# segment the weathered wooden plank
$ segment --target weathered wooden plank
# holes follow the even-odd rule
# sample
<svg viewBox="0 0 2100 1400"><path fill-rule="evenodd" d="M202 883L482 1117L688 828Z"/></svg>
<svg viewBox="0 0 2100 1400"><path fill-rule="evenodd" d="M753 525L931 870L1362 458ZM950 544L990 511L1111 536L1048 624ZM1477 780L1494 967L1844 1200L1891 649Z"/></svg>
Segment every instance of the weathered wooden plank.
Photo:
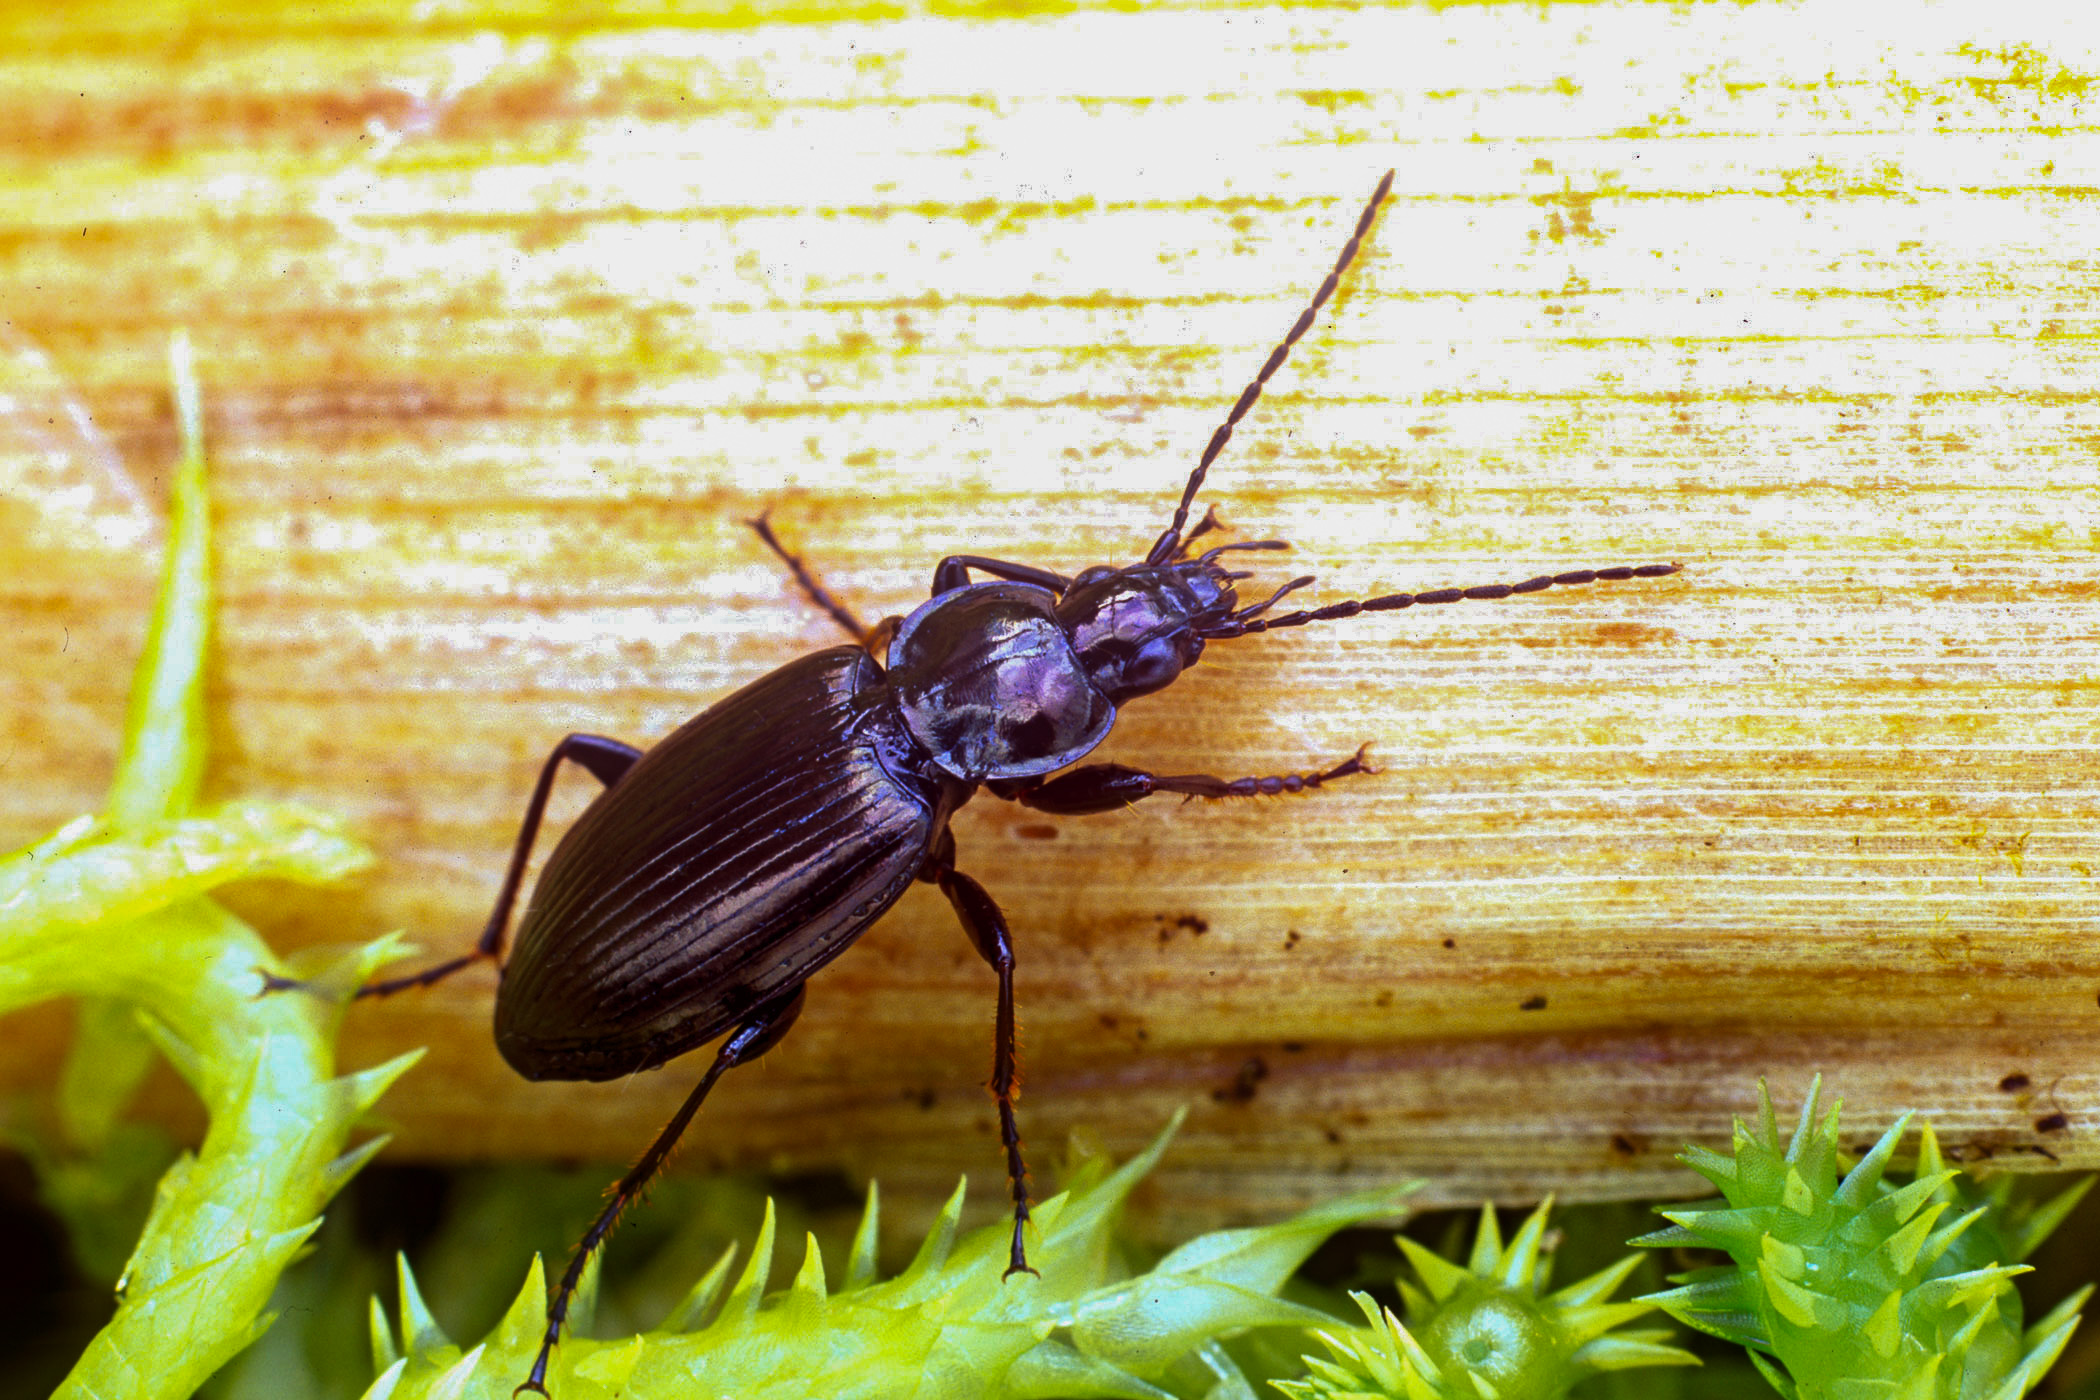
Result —
<svg viewBox="0 0 2100 1400"><path fill-rule="evenodd" d="M1323 764L1368 739L1385 772L1308 799L1052 822L983 800L957 822L964 861L1011 911L1019 938L1033 1142L1083 1122L1128 1147L1184 1100L1199 1107L1161 1193L1189 1218L1268 1212L1357 1179L1434 1172L1436 1199L1640 1193L1682 1184L1667 1155L1745 1104L1760 1071L1792 1093L1822 1067L1867 1129L1916 1106L1963 1149L2016 1165L2100 1161L2096 744L2096 120L2091 26L1934 5L1844 32L1792 7L1518 6L720 11L461 3L412 25L360 4L0 11L0 762L0 840L23 841L98 801L149 590L155 506L173 435L161 367L169 329L189 326L207 382L225 601L215 687L216 790L296 795L350 811L385 861L352 893L246 892L241 907L311 942L405 927L440 952L478 928L538 759L571 728L648 739L754 674L830 637L739 522L761 508L869 613L910 607L942 553L1127 561L1151 540L1196 448L1318 279L1380 170L1399 188L1356 272L1218 468L1211 496L1235 530L1289 537L1321 600L1623 561L1681 560L1680 579L1374 619L1223 646L1171 693L1130 707L1108 753L1169 771L1264 772ZM844 1167L930 1188L995 1169L973 1067L989 1061L990 981L937 897L918 891L816 986L797 1036L712 1104L687 1160ZM525 1086L488 1045L486 976L353 1016L353 1055L429 1042L433 1059L389 1098L403 1154L630 1154L687 1088L684 1067L617 1087ZM9 1027L0 1082L43 1083L63 1037L48 1015Z"/></svg>

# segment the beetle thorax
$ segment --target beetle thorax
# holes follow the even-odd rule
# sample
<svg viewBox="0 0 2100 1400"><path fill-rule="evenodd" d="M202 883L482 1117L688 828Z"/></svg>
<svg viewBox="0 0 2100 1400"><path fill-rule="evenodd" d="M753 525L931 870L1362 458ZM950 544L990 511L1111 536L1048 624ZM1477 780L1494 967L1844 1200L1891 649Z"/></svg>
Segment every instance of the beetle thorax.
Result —
<svg viewBox="0 0 2100 1400"><path fill-rule="evenodd" d="M1114 706L1091 682L1056 614L1057 597L1041 587L1009 582L986 582L950 591L921 606L904 621L887 652L892 690L908 728L940 767L967 781L1034 777L1071 764L1098 744L1113 724Z"/></svg>

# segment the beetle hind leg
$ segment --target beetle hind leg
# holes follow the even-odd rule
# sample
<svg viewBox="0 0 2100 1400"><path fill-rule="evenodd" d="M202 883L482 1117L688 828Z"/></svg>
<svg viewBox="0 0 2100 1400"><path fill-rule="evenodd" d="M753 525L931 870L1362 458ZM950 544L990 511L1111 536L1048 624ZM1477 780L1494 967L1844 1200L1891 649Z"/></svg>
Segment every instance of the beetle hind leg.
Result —
<svg viewBox="0 0 2100 1400"><path fill-rule="evenodd" d="M558 1344L570 1304L589 1259L610 1235L627 1207L635 1200L664 1163L718 1079L728 1070L755 1059L777 1044L798 1018L806 997L803 986L798 986L757 1009L722 1043L705 1075L656 1139L612 1189L610 1201L579 1242L548 1305L546 1331L530 1373L513 1394L528 1392L546 1396L545 1380L553 1349Z"/></svg>
<svg viewBox="0 0 2100 1400"><path fill-rule="evenodd" d="M559 742L544 763L528 805L500 893L473 951L410 975L364 983L354 994L355 998L384 997L409 989L432 985L477 962L500 960L511 912L558 770L564 761L575 762L609 788L642 756L639 749L603 736L572 733ZM265 993L301 989L305 983L264 973Z"/></svg>
<svg viewBox="0 0 2100 1400"><path fill-rule="evenodd" d="M832 594L819 582L802 557L789 551L772 530L767 515L762 514L746 522L789 571L806 596L820 609L833 618L849 635L856 644L879 656L897 619L886 619L872 628L865 625L851 609Z"/></svg>
<svg viewBox="0 0 2100 1400"><path fill-rule="evenodd" d="M478 961L498 961L522 879L561 763L568 760L584 768L609 789L641 758L642 750L603 736L572 733L558 743L545 762L535 785L499 895L473 951L416 974L364 984L356 993L357 998L385 996L414 987L430 985Z"/></svg>
<svg viewBox="0 0 2100 1400"><path fill-rule="evenodd" d="M938 885L951 904L970 939L998 976L999 986L993 1070L988 1086L997 1104L1013 1204L1013 1223L1009 1263L1004 1276L1038 1273L1027 1263L1023 1235L1030 1213L1028 1178L1015 1107L1020 1085L1013 978L1014 960L1012 940L1003 915L982 885L953 867L951 842L932 856L923 877Z"/></svg>

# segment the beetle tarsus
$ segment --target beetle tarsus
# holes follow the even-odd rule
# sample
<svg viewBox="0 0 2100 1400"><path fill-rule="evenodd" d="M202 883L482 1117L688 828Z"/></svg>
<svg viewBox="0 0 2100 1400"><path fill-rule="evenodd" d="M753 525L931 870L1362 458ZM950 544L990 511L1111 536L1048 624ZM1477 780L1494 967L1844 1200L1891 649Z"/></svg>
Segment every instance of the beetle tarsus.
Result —
<svg viewBox="0 0 2100 1400"><path fill-rule="evenodd" d="M1026 1262L1022 1238L1022 1231L1026 1218L1025 1214L1016 1218L1010 1252L1010 1263L1002 1274L1002 1282L1018 1274L1040 1278L1040 1272Z"/></svg>
<svg viewBox="0 0 2100 1400"><path fill-rule="evenodd" d="M368 982L358 987L353 995L354 999L383 998L405 990L432 985L467 967L485 960L493 960L500 950L477 947L474 951L412 974L399 977Z"/></svg>
<svg viewBox="0 0 2100 1400"><path fill-rule="evenodd" d="M311 983L302 979L282 977L258 966L253 969L263 983L253 998L258 1000L266 996L296 991L309 993L319 996L326 995Z"/></svg>
<svg viewBox="0 0 2100 1400"><path fill-rule="evenodd" d="M1203 774L1162 775L1118 764L1095 764L1076 768L1032 786L1011 785L994 793L1028 807L1058 815L1086 815L1115 810L1162 793L1179 794L1190 800L1197 798L1219 799L1287 795L1309 792L1342 777L1376 772L1366 760L1367 743L1349 758L1322 772L1225 779Z"/></svg>
<svg viewBox="0 0 2100 1400"><path fill-rule="evenodd" d="M465 967L492 955L478 950L410 975L364 983L350 993L350 999L382 998L406 990L435 984ZM289 992L305 992L326 1000L335 1000L339 994L305 979L280 976L257 966L255 971L263 983L255 998Z"/></svg>

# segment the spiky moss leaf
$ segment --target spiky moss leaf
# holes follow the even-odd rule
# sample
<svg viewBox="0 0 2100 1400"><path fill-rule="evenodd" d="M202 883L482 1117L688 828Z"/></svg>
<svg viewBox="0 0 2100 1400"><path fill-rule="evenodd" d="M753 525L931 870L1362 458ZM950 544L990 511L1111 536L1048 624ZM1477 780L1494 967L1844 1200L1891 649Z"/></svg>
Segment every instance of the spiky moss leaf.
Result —
<svg viewBox="0 0 2100 1400"><path fill-rule="evenodd" d="M1681 1158L1720 1188L1722 1197L1661 1213L1677 1227L1635 1241L1649 1246L1701 1244L1727 1251L1735 1265L1677 1276L1678 1288L1647 1298L1689 1325L1744 1345L1782 1394L1806 1400L2018 1400L2045 1372L2078 1324L2075 1303L2023 1334L2020 1298L2012 1283L2026 1254L2060 1221L2090 1183L2082 1183L2040 1207L2012 1202L2010 1177L1982 1189L1945 1164L1929 1125L1922 1130L1917 1175L1901 1187L1885 1179L1885 1171L1909 1119L1895 1123L1856 1164L1849 1162L1838 1141L1839 1108L1821 1114L1818 1078L1791 1133L1782 1141L1776 1112L1761 1081L1759 1125L1736 1124L1730 1157L1696 1150Z"/></svg>
<svg viewBox="0 0 2100 1400"><path fill-rule="evenodd" d="M39 844L0 859L0 1014L54 997L99 998L85 1054L106 1053L103 1069L132 1082L142 1061L131 1031L117 1032L113 1049L95 1045L98 1022L107 1036L116 1006L190 1083L212 1118L202 1149L168 1169L119 1285L118 1310L56 1393L62 1397L185 1397L267 1325L264 1308L279 1274L313 1232L321 1205L348 1176L343 1145L372 1098L413 1060L408 1056L361 1077L336 1078L330 1065L337 1007L306 995L259 998L258 970L279 964L254 931L203 895L218 884L249 874L326 880L360 867L370 858L330 822L289 806L243 802L197 818L185 815L203 762L199 686L209 605L202 455L194 439L196 387L177 370L188 444L177 487L167 569L135 695L109 818L80 818ZM390 953L390 939L345 958L347 975L361 976ZM106 1123L125 1085L100 1102L75 1107L75 1123Z"/></svg>
<svg viewBox="0 0 2100 1400"><path fill-rule="evenodd" d="M1332 1359L1307 1357L1308 1378L1274 1382L1278 1390L1297 1400L1553 1400L1594 1374L1646 1366L1699 1364L1693 1355L1669 1344L1667 1331L1620 1332L1613 1330L1653 1309L1652 1303L1607 1301L1640 1260L1632 1255L1564 1289L1546 1295L1552 1260L1542 1250L1551 1199L1534 1211L1505 1246L1492 1207L1484 1208L1474 1248L1464 1268L1403 1237L1397 1241L1421 1280L1421 1287L1402 1285L1408 1315L1405 1323L1358 1291L1351 1294L1367 1320L1361 1329L1326 1328L1318 1333Z"/></svg>
<svg viewBox="0 0 2100 1400"><path fill-rule="evenodd" d="M104 930L243 878L279 878L310 882L331 881L366 867L371 856L326 815L292 804L233 800L203 816L158 822L127 835L92 817L80 817L40 843L0 858L0 939L33 932L56 939L69 931L88 931L89 942L106 941ZM259 986L251 975L246 990L252 995Z"/></svg>
<svg viewBox="0 0 2100 1400"><path fill-rule="evenodd" d="M695 1326L728 1278L726 1262L717 1264L661 1330L611 1342L568 1336L555 1351L547 1388L562 1400L734 1395L740 1400L967 1400L1098 1397L1167 1400L1155 1380L1215 1339L1262 1325L1321 1325L1328 1315L1271 1296L1312 1250L1339 1228L1398 1213L1407 1187L1346 1198L1270 1228L1221 1232L1186 1244L1148 1274L1119 1279L1111 1232L1131 1188L1160 1159L1180 1115L1146 1151L1113 1172L1083 1169L1070 1188L1035 1207L1028 1254L1039 1275L1004 1278L1009 1227L1002 1222L959 1237L960 1186L910 1265L892 1280L873 1281L871 1251L856 1247L838 1291L829 1291L813 1243L790 1289L761 1299L757 1293L771 1263L771 1213L741 1277L710 1322ZM405 1352L405 1364L376 1380L367 1399L417 1400L436 1395L506 1397L530 1367L543 1324L546 1288L539 1263L461 1382L465 1358L458 1347L415 1323L424 1344L392 1336L378 1339L374 1357L385 1362ZM872 1242L876 1199L872 1190L858 1239Z"/></svg>
<svg viewBox="0 0 2100 1400"><path fill-rule="evenodd" d="M201 784L206 756L204 670L211 616L210 528L201 403L188 337L179 331L171 340L171 377L181 451L172 486L167 553L129 703L120 757L106 808L114 825L130 830L187 812Z"/></svg>

